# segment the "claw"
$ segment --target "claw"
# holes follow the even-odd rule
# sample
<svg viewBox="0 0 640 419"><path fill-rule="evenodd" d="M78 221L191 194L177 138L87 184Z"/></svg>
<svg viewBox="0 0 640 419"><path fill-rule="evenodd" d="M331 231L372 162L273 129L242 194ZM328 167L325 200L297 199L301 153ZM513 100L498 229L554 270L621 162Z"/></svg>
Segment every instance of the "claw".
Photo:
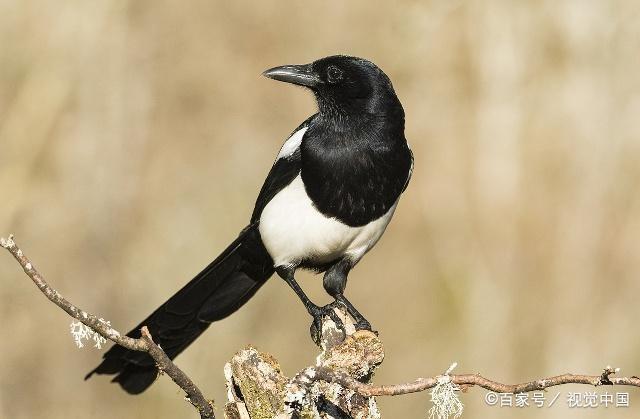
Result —
<svg viewBox="0 0 640 419"><path fill-rule="evenodd" d="M371 325L366 319L363 318L354 324L356 330L367 330L373 332L376 336L378 335L378 331L372 330L372 326Z"/></svg>
<svg viewBox="0 0 640 419"><path fill-rule="evenodd" d="M355 326L356 330L367 330L371 331L371 324L367 321L363 319L361 319L361 320L355 323Z"/></svg>
<svg viewBox="0 0 640 419"><path fill-rule="evenodd" d="M313 340L316 345L321 346L322 338L322 327L324 318L327 317L331 319L339 330L341 330L344 335L346 335L346 328L343 322L334 310L337 307L336 302L321 307L317 307L312 310L311 314L313 318L313 321L310 327L310 333Z"/></svg>

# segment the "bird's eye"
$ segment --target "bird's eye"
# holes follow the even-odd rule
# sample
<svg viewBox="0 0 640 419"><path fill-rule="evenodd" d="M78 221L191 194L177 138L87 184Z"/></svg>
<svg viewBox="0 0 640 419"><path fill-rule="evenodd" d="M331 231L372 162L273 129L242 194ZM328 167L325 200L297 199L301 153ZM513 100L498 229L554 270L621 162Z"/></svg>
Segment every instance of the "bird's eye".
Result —
<svg viewBox="0 0 640 419"><path fill-rule="evenodd" d="M327 68L327 79L329 83L336 83L340 82L343 78L343 71L339 68L335 66L332 65Z"/></svg>

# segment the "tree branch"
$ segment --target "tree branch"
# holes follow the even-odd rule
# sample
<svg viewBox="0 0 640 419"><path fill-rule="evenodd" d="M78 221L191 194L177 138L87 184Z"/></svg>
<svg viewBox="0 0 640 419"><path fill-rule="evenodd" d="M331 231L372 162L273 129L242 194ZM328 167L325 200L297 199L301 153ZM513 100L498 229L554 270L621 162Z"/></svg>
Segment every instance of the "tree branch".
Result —
<svg viewBox="0 0 640 419"><path fill-rule="evenodd" d="M318 356L316 365L302 370L291 378L281 375L277 359L254 348L244 349L235 355L225 369L229 399L225 414L228 419L274 417L276 412L285 412L276 418L304 417L343 418L377 418L379 414L374 396L395 396L435 389L440 384L453 384L455 389L466 391L469 387L476 386L498 393L520 393L543 390L550 387L572 383L596 386L613 385L640 387L640 377L612 377L618 370L607 366L600 375L587 375L565 374L519 384L504 384L484 377L478 374L451 374L455 364L442 374L428 378L419 378L412 382L392 385L373 385L367 383L374 371L381 363L384 357L382 344L377 336L371 332L348 330L351 325L347 320L347 337L336 340L337 328L328 318L323 325L322 342L323 352ZM255 388L261 389L256 396Z"/></svg>
<svg viewBox="0 0 640 419"><path fill-rule="evenodd" d="M325 381L339 384L343 387L357 392L364 396L393 396L420 392L434 388L443 378L459 386L464 390L472 386L478 386L497 393L522 393L543 390L550 387L566 384L584 384L593 386L610 385L629 386L640 387L640 378L635 376L627 377L609 377L616 371L610 367L605 368L601 375L593 375L565 374L518 384L504 384L484 377L478 374L442 375L426 378L418 378L414 382L390 385L371 385L363 383L342 372L327 368L319 367L313 369L313 381Z"/></svg>
<svg viewBox="0 0 640 419"><path fill-rule="evenodd" d="M322 349L315 366L307 367L291 378L284 376L276 359L251 347L238 352L225 367L229 402L225 405L225 417L234 419L289 418L297 415L330 418L347 417L380 418L374 396L393 396L425 391L450 382L463 391L474 385L498 393L520 393L543 390L550 387L573 383L595 386L610 385L640 387L640 377L611 377L619 371L608 366L598 375L564 374L518 384L506 384L475 374L450 374L455 364L443 374L427 378L419 378L412 382L392 385L374 385L367 383L384 358L384 349L377 335L366 331L356 331L351 320L344 311L336 309L337 314L345 321L344 332L327 317L323 325L321 344ZM68 301L47 283L11 237L0 240L0 246L8 250L46 297L73 317L106 338L128 349L150 353L160 369L187 393L188 399L196 408L202 418L214 418L212 402L207 401L192 380L171 361L160 347L155 344L147 328L143 326L140 340L124 336L96 316L80 309Z"/></svg>
<svg viewBox="0 0 640 419"><path fill-rule="evenodd" d="M64 298L59 292L49 285L18 246L10 235L8 239L0 238L0 246L8 250L22 267L27 275L47 298L74 318L92 329L103 337L128 349L147 353L155 360L159 370L167 374L187 395L187 399L199 412L201 419L215 419L212 403L205 398L200 390L186 374L172 362L163 350L153 342L152 338L146 326L141 329L142 338L136 339L123 335L96 316L79 308Z"/></svg>

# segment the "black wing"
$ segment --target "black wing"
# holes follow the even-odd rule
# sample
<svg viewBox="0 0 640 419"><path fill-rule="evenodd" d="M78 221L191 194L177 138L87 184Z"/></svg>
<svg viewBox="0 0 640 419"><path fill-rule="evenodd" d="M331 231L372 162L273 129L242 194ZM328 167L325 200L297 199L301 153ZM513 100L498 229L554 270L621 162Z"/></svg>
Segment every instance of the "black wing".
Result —
<svg viewBox="0 0 640 419"><path fill-rule="evenodd" d="M251 219L251 225L259 220L262 212L266 206L274 196L293 181L297 177L300 172L301 164L301 160L300 149L298 148L294 153L289 156L277 159L274 163L262 187L257 199ZM309 125L317 113L306 120L297 128L292 133L287 140L295 133Z"/></svg>
<svg viewBox="0 0 640 419"><path fill-rule="evenodd" d="M404 192L408 186L409 183L412 176L412 174L414 166L414 157L412 152L410 148L409 151L411 159L411 163L408 175L403 188L402 192Z"/></svg>

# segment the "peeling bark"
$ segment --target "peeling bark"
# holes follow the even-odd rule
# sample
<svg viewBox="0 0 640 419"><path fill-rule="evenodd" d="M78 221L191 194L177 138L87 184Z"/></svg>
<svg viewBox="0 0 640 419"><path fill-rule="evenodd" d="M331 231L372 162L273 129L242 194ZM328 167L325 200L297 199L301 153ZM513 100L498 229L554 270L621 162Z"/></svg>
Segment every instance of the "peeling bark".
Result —
<svg viewBox="0 0 640 419"><path fill-rule="evenodd" d="M334 322L326 317L322 329L321 351L316 360L316 365L304 369L293 377L287 377L282 374L278 361L271 355L263 353L252 347L246 348L235 354L225 368L228 401L225 407L225 415L226 419L309 418L335 419L352 418L380 418L375 397L366 397L344 387L339 383L313 380L317 371L329 369L346 375L365 384L370 380L375 369L384 360L384 350L381 342L375 333L367 331L356 331L351 320L344 311L336 309L337 314L344 321L346 333L337 327Z"/></svg>

